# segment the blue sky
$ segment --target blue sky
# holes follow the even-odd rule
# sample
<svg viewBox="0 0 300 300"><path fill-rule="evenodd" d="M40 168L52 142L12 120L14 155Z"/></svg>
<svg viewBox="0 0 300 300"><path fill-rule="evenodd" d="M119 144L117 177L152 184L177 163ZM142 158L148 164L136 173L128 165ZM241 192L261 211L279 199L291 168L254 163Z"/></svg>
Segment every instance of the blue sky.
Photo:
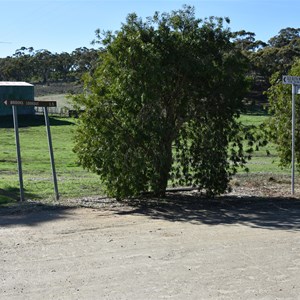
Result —
<svg viewBox="0 0 300 300"><path fill-rule="evenodd" d="M280 29L288 27L300 27L300 0L200 0L196 1L190 0L152 0L148 1L136 0L129 1L123 0L6 0L0 0L0 57L11 55L22 46L32 47L36 50L41 49L46 49L54 53L71 52L78 47L93 47L89 44L94 38L94 33L97 28L104 30L117 30L125 20L128 13L135 12L142 17L152 16L155 11L166 12L181 8L184 3L195 6L197 16L201 18L212 16L227 17L231 19L230 28L234 31L242 29L256 33L256 38L267 42L269 38L277 34Z"/></svg>

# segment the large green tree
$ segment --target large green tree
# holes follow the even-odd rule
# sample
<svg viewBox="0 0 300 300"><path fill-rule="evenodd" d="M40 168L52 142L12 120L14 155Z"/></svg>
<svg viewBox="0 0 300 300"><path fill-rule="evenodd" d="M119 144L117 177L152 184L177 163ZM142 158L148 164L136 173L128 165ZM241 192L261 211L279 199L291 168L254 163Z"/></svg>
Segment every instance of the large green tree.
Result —
<svg viewBox="0 0 300 300"><path fill-rule="evenodd" d="M119 31L114 34L106 32L99 41L103 46L97 67L92 75L87 75L85 79L85 92L73 98L79 106L84 106L86 110L81 116L77 132L75 150L83 166L99 174L106 187L108 194L119 197L138 195L144 191L150 191L163 196L170 178L176 184L191 184L212 194L224 192L228 186L229 179L237 166L245 162L245 158L236 121L247 86L245 77L246 59L234 46L230 30L223 25L223 19L212 17L201 21L195 17L194 8L186 6L182 10L162 14L158 13L144 21L133 14L129 15ZM234 147L229 150L229 144Z"/></svg>

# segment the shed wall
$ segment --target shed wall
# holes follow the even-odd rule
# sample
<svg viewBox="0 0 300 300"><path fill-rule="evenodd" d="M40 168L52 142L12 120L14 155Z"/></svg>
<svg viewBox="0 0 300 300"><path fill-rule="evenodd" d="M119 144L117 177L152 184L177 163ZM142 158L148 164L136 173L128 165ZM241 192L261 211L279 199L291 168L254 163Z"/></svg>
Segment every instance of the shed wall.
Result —
<svg viewBox="0 0 300 300"><path fill-rule="evenodd" d="M30 84L20 83L18 84L17 82L13 83L5 82L0 82L0 116L12 115L12 110L11 106L6 106L3 102L6 100L34 100L34 86ZM30 106L18 106L17 109L19 115L33 115L35 112L34 107Z"/></svg>

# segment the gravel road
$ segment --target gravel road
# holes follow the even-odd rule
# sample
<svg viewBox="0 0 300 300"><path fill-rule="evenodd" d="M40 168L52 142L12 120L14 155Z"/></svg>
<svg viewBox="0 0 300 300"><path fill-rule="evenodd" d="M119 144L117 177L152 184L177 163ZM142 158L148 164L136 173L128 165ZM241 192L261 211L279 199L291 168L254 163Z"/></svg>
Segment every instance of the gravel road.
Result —
<svg viewBox="0 0 300 300"><path fill-rule="evenodd" d="M0 299L255 299L300 299L300 200L285 198L276 198L264 199L252 197L245 198L229 197L207 201L187 196L176 199L171 197L161 205L152 202L129 205L112 205L99 199L98 204L92 208L68 206L62 207L43 206L30 210L0 214Z"/></svg>

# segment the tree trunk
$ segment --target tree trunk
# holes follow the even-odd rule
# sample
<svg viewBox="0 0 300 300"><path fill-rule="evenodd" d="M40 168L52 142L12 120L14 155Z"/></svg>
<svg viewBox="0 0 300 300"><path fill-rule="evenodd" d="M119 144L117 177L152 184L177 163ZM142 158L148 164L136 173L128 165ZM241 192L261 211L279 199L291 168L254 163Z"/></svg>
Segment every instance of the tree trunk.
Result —
<svg viewBox="0 0 300 300"><path fill-rule="evenodd" d="M169 135L162 143L161 147L162 151L159 161L157 164L157 170L158 178L154 188L154 192L156 196L163 197L165 196L165 194L170 174L170 172L172 165L172 142L171 135Z"/></svg>

